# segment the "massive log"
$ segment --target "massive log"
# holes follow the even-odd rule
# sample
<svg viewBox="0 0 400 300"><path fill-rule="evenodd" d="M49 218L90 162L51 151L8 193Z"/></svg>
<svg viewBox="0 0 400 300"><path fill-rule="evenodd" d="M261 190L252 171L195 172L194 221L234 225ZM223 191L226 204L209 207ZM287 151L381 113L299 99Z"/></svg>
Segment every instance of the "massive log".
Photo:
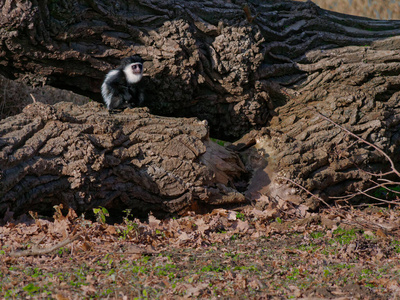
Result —
<svg viewBox="0 0 400 300"><path fill-rule="evenodd" d="M286 199L292 194L291 198L297 202L301 201L299 195L287 188L284 178L288 178L310 191L323 197L341 196L363 190L371 186L371 179L376 180L378 176L372 175L391 171L392 167L387 158L376 149L361 141L320 115L321 114L358 136L370 142L387 154L399 172L400 152L400 58L397 50L400 45L400 39L396 37L372 43L371 47L346 47L339 49L310 51L303 59L307 64L298 63L296 67L306 69L312 72L298 88L289 92L291 99L287 104L277 109L275 117L271 120L269 133L262 136L258 141L259 145L268 155L268 167L264 170L270 174L271 183L267 188L269 194L277 194Z"/></svg>
<svg viewBox="0 0 400 300"><path fill-rule="evenodd" d="M135 53L142 55L146 61L145 68L147 75L147 104L152 113L173 116L194 116L208 120L212 134L224 139L235 140L251 129L265 127L272 109L286 101L285 93L281 93L279 84L292 86L306 77L308 73L296 67L298 60L310 50L348 45L368 45L375 39L392 35L393 23L376 23L367 21L342 18L327 13L311 3L299 3L288 1L263 1L259 5L256 0L244 5L245 1L207 1L163 0L119 1L95 0L43 1L39 4L35 1L2 0L0 25L0 72L7 77L38 85L47 84L85 94L96 100L101 100L99 90L105 73L116 66L122 57ZM264 80L272 84L265 87Z"/></svg>
<svg viewBox="0 0 400 300"><path fill-rule="evenodd" d="M0 215L9 210L18 214L32 210L51 213L53 205L63 203L65 207L71 207L80 213L99 206L122 210L126 208L134 209L136 214L152 212L161 215L183 213L189 209L198 211L201 207L245 202L245 197L235 189L235 184L246 173L237 155L209 140L207 122L193 118L181 119L155 116L150 114L146 108L138 108L111 115L97 103L78 106L66 102L62 102L53 106L37 103L27 106L21 114L0 121Z"/></svg>
<svg viewBox="0 0 400 300"><path fill-rule="evenodd" d="M335 196L367 187L372 176L368 171L385 171L388 167L387 160L375 150L349 136L346 132L319 116L319 112L383 149L397 165L400 159L400 99L398 91L400 86L400 58L397 51L400 45L400 21L378 21L339 14L322 10L310 2L274 1L158 1L151 0L129 1L86 0L37 2L8 0L1 6L3 16L0 20L0 73L33 84L46 84L69 89L98 98L100 85L106 71L115 66L121 57L134 53L141 54L146 60L147 105L152 113L171 116L194 116L208 121L212 135L231 140L239 139L250 130L254 130L236 143L236 150L243 150L254 144L257 152L245 153L248 168L254 171L246 196L259 192L300 203L307 196L298 192L285 178L297 183L309 191L324 197ZM24 147L23 141L14 147Z"/></svg>

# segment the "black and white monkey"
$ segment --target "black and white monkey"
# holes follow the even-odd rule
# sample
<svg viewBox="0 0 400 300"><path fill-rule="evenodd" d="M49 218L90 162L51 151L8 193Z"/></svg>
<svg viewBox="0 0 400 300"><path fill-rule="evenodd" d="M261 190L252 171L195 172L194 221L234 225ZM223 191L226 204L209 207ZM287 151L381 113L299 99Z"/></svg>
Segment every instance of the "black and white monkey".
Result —
<svg viewBox="0 0 400 300"><path fill-rule="evenodd" d="M140 106L144 101L144 92L140 82L143 76L143 60L138 54L130 57L123 59L120 66L107 74L101 88L101 92L105 103L110 111L112 109Z"/></svg>

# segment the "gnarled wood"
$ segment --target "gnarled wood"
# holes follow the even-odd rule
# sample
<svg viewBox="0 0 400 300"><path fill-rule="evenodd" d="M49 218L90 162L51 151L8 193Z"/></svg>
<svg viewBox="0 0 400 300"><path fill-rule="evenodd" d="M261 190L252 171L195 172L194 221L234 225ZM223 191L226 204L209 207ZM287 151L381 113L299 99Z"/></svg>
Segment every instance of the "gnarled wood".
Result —
<svg viewBox="0 0 400 300"><path fill-rule="evenodd" d="M385 150L397 165L400 159L399 140L399 119L400 58L397 51L400 45L400 21L378 21L348 16L322 10L310 2L304 3L289 1L251 1L243 6L243 1L171 1L157 0L125 1L87 0L41 2L38 6L36 2L7 0L1 8L4 17L0 21L1 72L8 76L32 83L45 83L99 96L99 87L105 73L116 65L121 57L134 53L141 54L146 60L147 105L152 113L174 116L196 116L209 122L211 133L221 138L236 139L251 130L256 130L236 144L242 150L255 143L255 151L251 148L247 165L253 172L247 195L259 192L299 202L307 199L283 179L285 177L322 196L334 196L366 187L371 175L360 170L383 171L387 165L384 158L327 121L318 117L317 111ZM187 132L186 144L197 143L197 139L190 139ZM117 136L109 139L109 146L119 140ZM158 142L157 128L151 138ZM78 187L82 184L78 179L74 184ZM24 147L22 142L13 148ZM208 161L206 153L201 159ZM87 171L77 168L82 174ZM114 160L115 167L120 160Z"/></svg>
<svg viewBox="0 0 400 300"><path fill-rule="evenodd" d="M137 213L152 211L157 214L182 213L189 210L207 206L245 202L244 196L236 190L234 184L245 172L242 163L235 154L208 140L208 132L207 123L194 118L184 119L161 117L149 114L147 109L138 108L111 115L97 103L92 103L82 106L77 106L64 102L53 106L36 103L25 108L22 114L0 121L0 215L8 209L17 213L22 213L29 210L52 211L52 204L62 203L80 212L99 206L118 209L131 208Z"/></svg>
<svg viewBox="0 0 400 300"><path fill-rule="evenodd" d="M318 111L333 121L372 143L389 155L397 166L400 160L400 60L396 49L400 42L398 36L373 43L370 47L346 47L338 49L310 51L297 65L299 69L304 69L311 73L297 89L287 90L291 98L289 102L276 110L276 116L272 118L269 128L270 132L259 139L260 146L268 155L268 170L272 170L268 193L285 198L298 198L297 191L283 188L288 184L281 177L290 178L310 191L321 196L340 196L366 188L371 185L370 179L375 178L371 174L389 171L390 165L386 158L367 145L350 136L346 132L319 116Z"/></svg>

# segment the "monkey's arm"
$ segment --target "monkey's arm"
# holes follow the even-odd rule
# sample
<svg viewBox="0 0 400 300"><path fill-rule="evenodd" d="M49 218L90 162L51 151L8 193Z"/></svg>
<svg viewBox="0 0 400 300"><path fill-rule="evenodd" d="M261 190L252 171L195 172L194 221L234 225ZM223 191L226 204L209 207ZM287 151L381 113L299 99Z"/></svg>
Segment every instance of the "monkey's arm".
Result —
<svg viewBox="0 0 400 300"><path fill-rule="evenodd" d="M144 90L143 88L139 88L138 91L138 106L140 106L144 103L145 99L145 95Z"/></svg>
<svg viewBox="0 0 400 300"><path fill-rule="evenodd" d="M144 102L145 99L144 90L141 86L139 82L138 84L132 85L131 86L129 90L130 92L131 98L129 102L130 106L130 107L134 107L141 106Z"/></svg>

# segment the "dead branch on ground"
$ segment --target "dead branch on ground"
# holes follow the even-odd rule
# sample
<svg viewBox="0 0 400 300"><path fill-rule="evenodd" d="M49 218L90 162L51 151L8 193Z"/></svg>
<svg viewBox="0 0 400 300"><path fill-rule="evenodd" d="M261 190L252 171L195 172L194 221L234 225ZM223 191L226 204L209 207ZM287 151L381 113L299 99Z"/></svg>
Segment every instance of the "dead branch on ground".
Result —
<svg viewBox="0 0 400 300"><path fill-rule="evenodd" d="M31 256L33 256L42 255L50 253L54 251L71 243L81 237L81 234L77 234L73 236L65 239L59 243L53 246L46 248L39 248L35 247L31 249L27 250L19 251L14 251L10 253L11 258L12 257Z"/></svg>

